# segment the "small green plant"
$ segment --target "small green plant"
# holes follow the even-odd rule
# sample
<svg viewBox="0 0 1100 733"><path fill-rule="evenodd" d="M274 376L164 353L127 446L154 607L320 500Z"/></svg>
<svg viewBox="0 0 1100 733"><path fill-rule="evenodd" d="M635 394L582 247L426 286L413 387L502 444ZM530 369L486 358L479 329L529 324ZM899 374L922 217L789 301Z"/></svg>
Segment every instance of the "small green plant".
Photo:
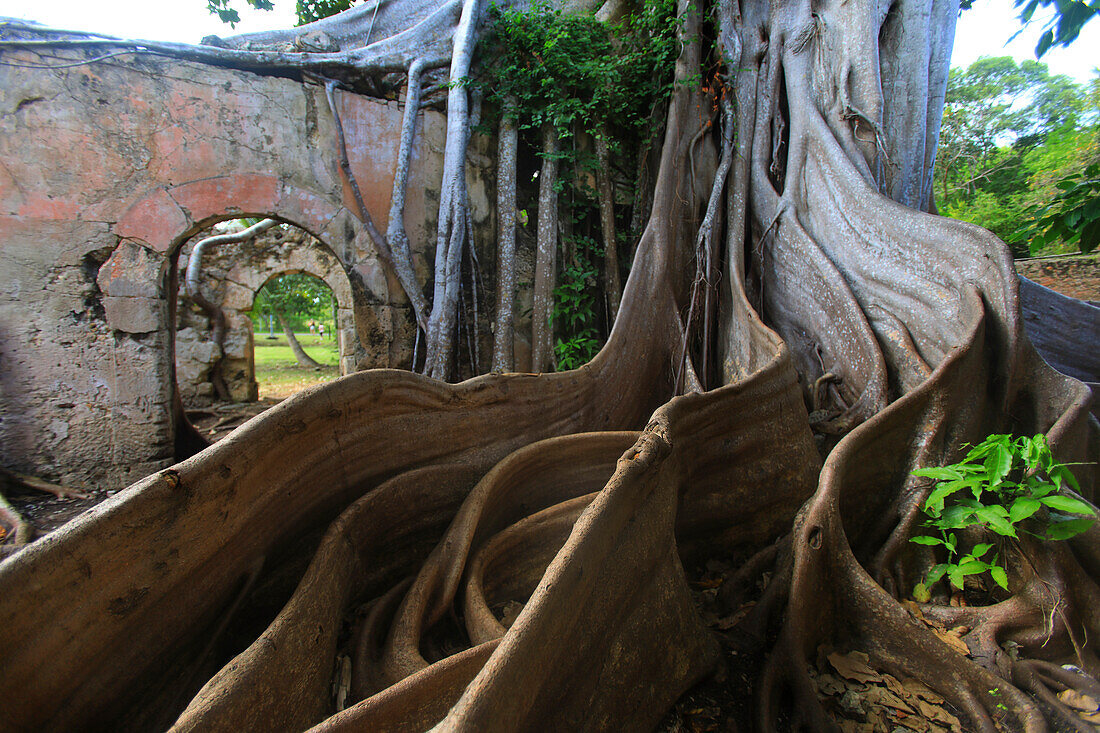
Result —
<svg viewBox="0 0 1100 733"><path fill-rule="evenodd" d="M914 589L913 595L919 602L930 600L930 587L946 575L953 587L962 590L965 577L987 572L998 586L1008 590L1007 571L1001 560L1006 543L1018 541L1021 533L1045 540L1065 540L1086 531L1095 521L1096 512L1089 504L1061 492L1067 486L1080 491L1076 480L1068 467L1056 461L1044 435L1014 438L1010 435L998 434L990 436L969 451L962 461L953 465L918 469L912 475L933 479L936 483L922 506L927 518L923 525L936 534L913 536L910 541L917 544L945 548L948 560L934 566ZM964 552L957 530L982 529L995 541L976 544Z"/></svg>
<svg viewBox="0 0 1100 733"><path fill-rule="evenodd" d="M589 361L598 351L601 345L597 326L598 262L603 255L603 251L596 241L587 237L573 237L575 255L574 261L563 269L559 286L554 290L555 300L553 314L555 329L560 334L555 347L558 371L578 368Z"/></svg>

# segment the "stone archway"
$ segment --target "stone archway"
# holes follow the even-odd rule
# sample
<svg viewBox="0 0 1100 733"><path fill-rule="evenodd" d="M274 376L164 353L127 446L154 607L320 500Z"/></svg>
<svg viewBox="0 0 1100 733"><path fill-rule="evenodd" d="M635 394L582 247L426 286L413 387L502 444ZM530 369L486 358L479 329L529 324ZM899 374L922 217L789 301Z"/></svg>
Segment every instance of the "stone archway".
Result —
<svg viewBox="0 0 1100 733"><path fill-rule="evenodd" d="M315 192L288 184L270 175L240 172L155 189L128 208L113 229L121 241L99 269L98 279L107 326L120 333L153 335L156 347L116 367L121 379L162 395L164 430L175 436L177 458L192 452L178 441L187 434L186 421L178 394L174 338L170 338L176 319L177 266L184 247L193 237L221 221L247 217L274 218L292 224L323 243L347 280L333 290L349 293L340 331L346 342L346 371L379 366L402 366L403 351L411 351L413 325L405 307L390 300L402 298L398 284L390 282L361 223L339 202ZM236 350L235 358L247 361L246 379L254 383L250 325L240 324L249 329L248 342ZM251 308L254 289L245 296L235 296L240 311ZM367 358L372 353L384 358Z"/></svg>
<svg viewBox="0 0 1100 733"><path fill-rule="evenodd" d="M258 398L253 356L254 342L251 312L257 293L273 278L283 274L306 273L324 282L330 289L336 302L336 336L340 357L340 374L349 374L367 358L367 350L360 341L357 320L370 311L385 307L368 303L363 289L353 287L345 269L330 247L296 226L274 228L247 242L221 246L205 254L203 266L203 293L224 312L226 321L225 352L220 372L233 401L251 401ZM181 285L176 335L177 380L185 405L199 404L214 394L210 371L217 356L207 320L198 309L188 307L189 299ZM184 269L191 247L185 246L180 259L180 271Z"/></svg>
<svg viewBox="0 0 1100 733"><path fill-rule="evenodd" d="M274 215L296 223L329 244L370 307L356 314L358 341L366 344L404 339L405 300L387 280L357 219L347 210L354 207L341 172L334 125L322 87L230 69L150 57L113 59L110 64L79 64L58 75L41 56L42 68L0 67L0 85L32 101L4 119L11 135L0 136L0 156L6 161L0 180L0 251L6 278L0 303L0 437L0 462L5 468L107 493L174 462L179 454L178 412L174 406L170 275L179 245L216 221L250 215ZM345 123L347 154L371 215L382 223L388 213L403 113L401 104L341 91L336 100ZM433 202L437 196L445 125L441 114L425 109L414 155L405 220L413 242L428 242L435 229Z"/></svg>

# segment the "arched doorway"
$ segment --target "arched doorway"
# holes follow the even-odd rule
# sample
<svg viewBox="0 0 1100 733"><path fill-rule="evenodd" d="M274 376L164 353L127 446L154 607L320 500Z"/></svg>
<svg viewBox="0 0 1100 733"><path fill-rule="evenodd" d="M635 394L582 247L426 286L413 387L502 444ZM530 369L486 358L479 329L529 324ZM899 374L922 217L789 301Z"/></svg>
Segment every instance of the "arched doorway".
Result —
<svg viewBox="0 0 1100 733"><path fill-rule="evenodd" d="M340 376L340 340L337 335L338 307L332 290L322 279L305 272L285 272L274 275L258 291L251 310L253 333L254 376L260 402L279 401L308 388Z"/></svg>
<svg viewBox="0 0 1100 733"><path fill-rule="evenodd" d="M206 441L216 440L249 418L298 390L354 370L361 359L362 346L357 334L356 314L371 310L362 294L357 298L343 263L324 242L291 223L282 222L243 241L198 247L201 242L220 242L209 238L235 233L256 224L256 220L235 219L209 227L182 244L174 271L177 280L174 336L176 383L187 419ZM318 374L287 366L290 351L276 321L267 331L280 334L275 345L255 332L256 305L272 302L264 294L275 286L297 281L318 283L312 290L318 299L312 317L304 310L282 313L290 325L308 335L308 321L314 320L315 334L302 339L321 348ZM275 390L262 395L257 370ZM194 256L197 247L201 251L196 266ZM327 332L322 340L319 332L322 326Z"/></svg>

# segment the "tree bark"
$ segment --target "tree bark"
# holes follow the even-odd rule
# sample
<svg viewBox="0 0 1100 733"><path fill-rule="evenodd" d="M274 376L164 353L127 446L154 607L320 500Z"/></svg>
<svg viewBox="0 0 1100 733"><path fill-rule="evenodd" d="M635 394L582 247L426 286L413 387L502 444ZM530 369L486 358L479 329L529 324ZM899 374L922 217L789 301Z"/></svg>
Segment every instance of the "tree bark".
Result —
<svg viewBox="0 0 1100 733"><path fill-rule="evenodd" d="M404 224L404 210L411 152L420 104L422 74L428 63L420 56L409 65L405 104L397 162L386 238L393 252L395 271L410 302L414 317L421 331L426 333L428 328L429 307L415 273L409 243Z"/></svg>
<svg viewBox="0 0 1100 733"><path fill-rule="evenodd" d="M937 88L955 14L936 6L868 0L813 5L746 0L717 6L718 56L703 58L703 12L680 2L682 43L649 217L608 343L589 365L564 373L487 375L456 385L392 370L357 373L274 408L204 453L148 478L58 534L0 563L1 715L17 730L121 729L148 713L176 720L171 730L368 729L506 731L554 728L653 730L674 701L728 655L753 682L753 721L739 708L738 726L836 728L809 676L822 648L863 651L874 669L921 681L947 700L968 730L1082 728L1056 694L1066 688L1095 689L1060 666L1071 663L1100 673L1100 527L1064 544L1026 540L1010 564L1009 591L988 605L953 606L945 589L913 607L913 584L935 558L909 542L930 487L910 474L916 467L949 464L988 432L1045 433L1059 459L1076 462L1084 500L1096 497L1100 428L1088 415L1089 389L1042 363L1023 332L1016 276L1006 247L985 231L905 207L889 196L923 202L923 165L935 154L936 111L904 90ZM726 237L718 332L721 385L700 385L683 338L690 324L693 258L706 263L724 218ZM241 605L241 616L271 619L270 597L288 598L264 631L241 635L243 649L195 692L178 684L248 584L260 558L294 556L254 580L268 591ZM734 627L712 634L693 602L687 573L719 555L764 588ZM723 162L710 186L693 181L689 163L705 99L691 79L726 64L725 92L736 97L737 136L713 140ZM543 368L549 346L548 312L553 286L554 220L550 155L540 176L540 247ZM333 676L351 657L357 701L344 711L333 710ZM960 633L971 654L964 657L933 632L929 620ZM685 381L700 392L675 396L680 355ZM926 27L928 44L915 43L905 29ZM1059 311L1096 319L1095 310L1057 306ZM523 604L515 619L503 619L504 603ZM1073 359L1074 348L1055 339L1049 345ZM703 232L691 222L706 202ZM727 171L726 211L718 206Z"/></svg>
<svg viewBox="0 0 1100 733"><path fill-rule="evenodd" d="M605 288L610 307L611 320L615 320L620 305L622 288L619 267L614 208L614 196L610 173L610 164L608 146L608 132L605 124L594 135L598 167L599 205L601 228L604 244L604 261L603 265Z"/></svg>
<svg viewBox="0 0 1100 733"><path fill-rule="evenodd" d="M516 176L518 133L516 122L505 111L501 119L498 136L497 212L499 225L498 240L498 272L492 372L506 372L514 370L514 308L515 284L516 215L517 208L516 191Z"/></svg>
<svg viewBox="0 0 1100 733"><path fill-rule="evenodd" d="M558 203L555 189L558 167L558 135L552 126L546 124L541 132L542 144L542 161L539 177L539 196L537 216L537 242L532 317L532 372L552 371L553 344L552 321L553 295L556 279L556 258L558 243Z"/></svg>
<svg viewBox="0 0 1100 733"><path fill-rule="evenodd" d="M454 48L452 53L447 113L447 132L436 244L434 297L426 346L426 360L424 373L437 379L449 380L453 365L453 356L457 317L459 281L461 277L461 261L465 237L465 173L466 151L469 136L468 113L468 97L464 81L468 76L476 39L480 8L479 0L464 0L461 16L454 32Z"/></svg>

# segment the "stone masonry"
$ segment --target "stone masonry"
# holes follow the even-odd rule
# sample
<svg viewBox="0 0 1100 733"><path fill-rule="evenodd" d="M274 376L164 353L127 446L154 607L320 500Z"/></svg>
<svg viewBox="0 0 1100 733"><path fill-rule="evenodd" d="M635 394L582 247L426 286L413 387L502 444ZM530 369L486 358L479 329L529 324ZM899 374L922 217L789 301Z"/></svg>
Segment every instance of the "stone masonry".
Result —
<svg viewBox="0 0 1100 733"><path fill-rule="evenodd" d="M298 226L322 243L343 272L340 335L348 340L344 366L403 366L412 334L405 297L383 269L359 219L337 160L334 123L322 88L285 79L147 56L131 55L61 69L0 66L0 463L7 468L86 488L115 489L176 461L178 413L174 396L171 284L183 244L218 221L246 216L276 217ZM402 104L338 91L351 165L376 224L385 230L402 114ZM405 221L423 282L429 287L427 263L432 256L446 122L438 112L421 113L410 179ZM5 53L7 61L43 66L74 64L95 55L78 50L28 51ZM490 170L478 175L470 194L475 230L493 226L488 211ZM248 284L232 302L243 303L253 282L240 271L231 277Z"/></svg>

